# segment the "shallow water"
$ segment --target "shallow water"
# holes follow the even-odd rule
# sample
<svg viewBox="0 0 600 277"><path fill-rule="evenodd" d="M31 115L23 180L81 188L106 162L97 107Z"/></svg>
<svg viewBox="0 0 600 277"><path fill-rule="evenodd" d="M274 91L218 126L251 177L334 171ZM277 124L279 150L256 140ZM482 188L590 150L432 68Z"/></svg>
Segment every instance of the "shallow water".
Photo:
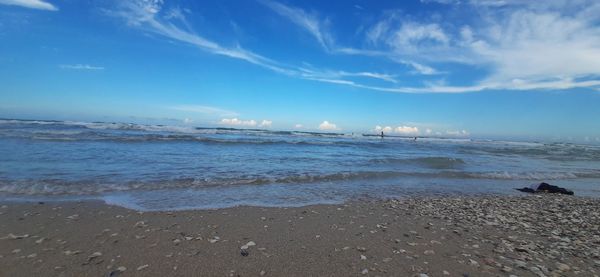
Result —
<svg viewBox="0 0 600 277"><path fill-rule="evenodd" d="M417 140L388 137L384 138L299 132L283 132L127 124L41 121L0 120L0 198L7 200L74 199L102 199L111 203L142 210L159 210L226 207L238 205L293 206L322 203L336 203L356 197L394 197L418 194L514 194L513 188L543 181L573 189L579 195L600 196L600 147L587 145L453 139L422 138Z"/></svg>

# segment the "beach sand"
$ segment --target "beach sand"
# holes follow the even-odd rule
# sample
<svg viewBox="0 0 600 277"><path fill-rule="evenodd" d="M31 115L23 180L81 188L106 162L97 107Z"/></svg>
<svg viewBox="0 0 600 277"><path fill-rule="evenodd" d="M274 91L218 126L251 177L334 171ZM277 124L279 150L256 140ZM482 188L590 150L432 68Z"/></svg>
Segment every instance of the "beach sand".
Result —
<svg viewBox="0 0 600 277"><path fill-rule="evenodd" d="M225 209L166 212L140 212L93 202L0 203L0 276L512 276L600 276L600 200L577 197L546 195L515 196L499 196L415 198L395 200L358 200L339 205L321 205L293 208L238 207Z"/></svg>

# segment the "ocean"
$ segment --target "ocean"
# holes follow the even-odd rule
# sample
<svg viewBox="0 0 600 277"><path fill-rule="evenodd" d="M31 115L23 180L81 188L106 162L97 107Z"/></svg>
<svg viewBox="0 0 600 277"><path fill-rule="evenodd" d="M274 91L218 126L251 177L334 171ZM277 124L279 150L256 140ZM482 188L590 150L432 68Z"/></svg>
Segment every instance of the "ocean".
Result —
<svg viewBox="0 0 600 277"><path fill-rule="evenodd" d="M576 195L600 197L600 147L595 145L440 138L407 138L302 132L130 124L122 123L13 120L0 120L0 199L10 201L53 201L98 199L109 203L143 211L222 208L242 205L282 207L337 203L353 199L401 197L419 195L442 195L519 194L513 189L542 181L574 190Z"/></svg>

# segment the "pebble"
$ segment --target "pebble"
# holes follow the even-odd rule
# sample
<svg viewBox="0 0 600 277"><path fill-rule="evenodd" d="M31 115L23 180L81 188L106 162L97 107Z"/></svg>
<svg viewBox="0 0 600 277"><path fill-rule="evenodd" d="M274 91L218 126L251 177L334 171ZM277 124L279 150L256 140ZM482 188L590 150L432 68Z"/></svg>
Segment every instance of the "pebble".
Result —
<svg viewBox="0 0 600 277"><path fill-rule="evenodd" d="M71 250L67 250L62 252L66 255L76 255L81 253L81 251L77 250L73 251Z"/></svg>
<svg viewBox="0 0 600 277"><path fill-rule="evenodd" d="M527 268L527 263L523 261L517 260L513 263L518 267L523 269Z"/></svg>
<svg viewBox="0 0 600 277"><path fill-rule="evenodd" d="M368 274L369 270L367 269L363 269L361 272L362 275L364 275Z"/></svg>
<svg viewBox="0 0 600 277"><path fill-rule="evenodd" d="M15 235L11 233L10 232L7 236L0 238L1 239L21 239L28 238L29 236L29 234L19 235Z"/></svg>
<svg viewBox="0 0 600 277"><path fill-rule="evenodd" d="M367 257L363 255L360 255L360 259L363 260L367 260Z"/></svg>
<svg viewBox="0 0 600 277"><path fill-rule="evenodd" d="M546 276L541 270L541 269L535 266L534 266L530 268L530 271L537 275L541 277L545 277Z"/></svg>
<svg viewBox="0 0 600 277"><path fill-rule="evenodd" d="M88 264L92 262L95 259L103 255L102 254L101 252L95 252L93 253L89 256L88 257L87 261L83 264Z"/></svg>
<svg viewBox="0 0 600 277"><path fill-rule="evenodd" d="M251 241L247 243L246 244L241 246L240 249L245 250L252 246L255 246L256 244L255 242Z"/></svg>
<svg viewBox="0 0 600 277"><path fill-rule="evenodd" d="M147 264L146 264L138 267L137 268L136 270L139 271L144 269L150 266Z"/></svg>
<svg viewBox="0 0 600 277"><path fill-rule="evenodd" d="M557 262L556 265L558 270L561 271L569 271L571 269L569 265L563 263Z"/></svg>

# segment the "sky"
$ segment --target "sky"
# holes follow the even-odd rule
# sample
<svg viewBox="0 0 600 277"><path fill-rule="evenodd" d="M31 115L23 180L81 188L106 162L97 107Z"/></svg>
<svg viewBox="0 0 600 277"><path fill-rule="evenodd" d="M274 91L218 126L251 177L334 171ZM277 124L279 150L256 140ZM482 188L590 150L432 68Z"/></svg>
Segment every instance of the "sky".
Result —
<svg viewBox="0 0 600 277"><path fill-rule="evenodd" d="M511 0L440 0L384 1L356 0L334 1L248 0L183 1L167 0L0 0L0 117L11 118L138 122L142 123L338 132L383 132L400 135L459 137L496 137L600 142L600 2L591 0L559 0L537 1Z"/></svg>

